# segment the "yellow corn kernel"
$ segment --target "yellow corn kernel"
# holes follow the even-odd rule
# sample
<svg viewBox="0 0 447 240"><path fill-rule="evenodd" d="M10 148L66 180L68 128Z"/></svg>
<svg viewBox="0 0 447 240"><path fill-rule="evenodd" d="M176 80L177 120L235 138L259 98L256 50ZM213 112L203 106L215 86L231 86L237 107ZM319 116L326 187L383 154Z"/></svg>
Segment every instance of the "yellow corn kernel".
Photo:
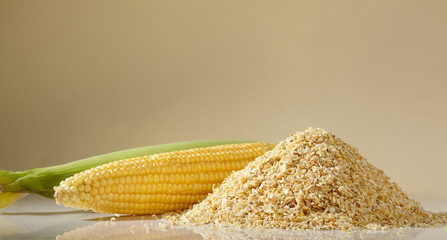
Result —
<svg viewBox="0 0 447 240"><path fill-rule="evenodd" d="M254 143L230 144L211 147L191 149L132 158L121 160L96 167L75 175L61 182L59 186L55 187L55 197L57 204L80 209L87 209L102 213L135 214L159 214L171 211L185 209L201 200L228 176L233 171L241 169L257 157L272 149L275 145L271 144L258 142Z"/></svg>

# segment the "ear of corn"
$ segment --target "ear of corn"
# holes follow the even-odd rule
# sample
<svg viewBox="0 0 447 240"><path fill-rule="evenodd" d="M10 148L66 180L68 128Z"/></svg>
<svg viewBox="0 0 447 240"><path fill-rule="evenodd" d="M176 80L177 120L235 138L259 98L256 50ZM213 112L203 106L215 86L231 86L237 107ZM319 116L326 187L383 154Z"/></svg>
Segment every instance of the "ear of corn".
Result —
<svg viewBox="0 0 447 240"><path fill-rule="evenodd" d="M85 170L104 164L123 159L161 153L188 149L222 145L227 144L249 142L251 141L231 140L202 140L198 141L193 141L156 145L119 151L80 160L60 165L34 169L18 172L0 170L0 208L5 207L11 204L23 193L35 193L48 198L53 198L54 192L54 186L57 186L63 180Z"/></svg>
<svg viewBox="0 0 447 240"><path fill-rule="evenodd" d="M55 197L58 204L70 207L104 213L135 214L159 214L171 211L185 209L204 198L207 194L211 192L214 186L219 184L233 171L242 169L251 161L273 148L274 144L262 143L232 144L203 148L199 148L126 159L99 166L77 174L61 182L60 186L55 187Z"/></svg>

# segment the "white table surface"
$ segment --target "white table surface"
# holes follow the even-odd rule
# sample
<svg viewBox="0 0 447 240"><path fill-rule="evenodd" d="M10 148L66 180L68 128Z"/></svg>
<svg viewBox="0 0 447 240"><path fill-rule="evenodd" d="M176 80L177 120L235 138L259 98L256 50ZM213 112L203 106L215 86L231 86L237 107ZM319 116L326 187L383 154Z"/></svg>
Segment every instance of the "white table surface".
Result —
<svg viewBox="0 0 447 240"><path fill-rule="evenodd" d="M47 199L37 196L29 195L12 205L0 211L0 239L106 239L110 240L117 239L273 239L277 240L282 239L419 239L447 239L447 227L430 228L396 229L385 231L360 231L347 233L342 231L309 231L303 232L280 230L270 230L266 231L248 230L240 231L215 229L203 227L197 227L189 228L168 226L162 221L149 216L121 216L117 217L112 214L100 214L67 208L56 205L54 200ZM447 211L447 200L432 198L417 198L426 209L434 211ZM115 221L110 219L115 217Z"/></svg>

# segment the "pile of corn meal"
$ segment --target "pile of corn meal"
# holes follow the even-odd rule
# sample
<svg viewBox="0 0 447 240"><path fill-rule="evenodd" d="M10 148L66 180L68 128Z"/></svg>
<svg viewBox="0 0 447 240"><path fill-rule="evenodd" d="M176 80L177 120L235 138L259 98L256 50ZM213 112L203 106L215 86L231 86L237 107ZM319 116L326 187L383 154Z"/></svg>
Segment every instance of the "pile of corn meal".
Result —
<svg viewBox="0 0 447 240"><path fill-rule="evenodd" d="M424 210L418 202L412 199L385 175L383 171L368 163L366 159L358 153L357 149L347 144L334 135L322 129L309 128L306 130L292 135L280 143L271 151L253 161L245 168L231 175L203 201L176 218L176 222L187 224L210 224L249 227L295 229L340 229L344 230L367 229L384 229L400 227L424 227L447 223L447 213L433 213Z"/></svg>

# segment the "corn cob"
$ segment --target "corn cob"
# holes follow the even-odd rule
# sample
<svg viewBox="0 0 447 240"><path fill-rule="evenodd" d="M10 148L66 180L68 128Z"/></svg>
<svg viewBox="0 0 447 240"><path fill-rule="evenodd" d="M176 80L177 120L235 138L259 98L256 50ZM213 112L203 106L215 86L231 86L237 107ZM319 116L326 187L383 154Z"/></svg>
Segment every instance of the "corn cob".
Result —
<svg viewBox="0 0 447 240"><path fill-rule="evenodd" d="M188 149L222 145L226 144L241 143L245 143L250 141L232 140L201 140L199 141L194 141L175 143L156 145L130 149L106 154L88 158L60 165L34 169L18 172L0 170L0 209L6 207L26 193L34 193L49 198L53 198L54 192L54 186L57 186L63 180L74 175L76 173L104 164L123 159L161 153Z"/></svg>
<svg viewBox="0 0 447 240"><path fill-rule="evenodd" d="M159 214L171 211L185 209L203 199L207 194L211 192L214 186L219 184L233 171L242 169L249 162L273 148L274 144L262 143L256 143L234 144L185 150L127 159L99 166L77 174L61 182L60 186L55 187L55 197L57 204L71 207L103 213L134 214Z"/></svg>

